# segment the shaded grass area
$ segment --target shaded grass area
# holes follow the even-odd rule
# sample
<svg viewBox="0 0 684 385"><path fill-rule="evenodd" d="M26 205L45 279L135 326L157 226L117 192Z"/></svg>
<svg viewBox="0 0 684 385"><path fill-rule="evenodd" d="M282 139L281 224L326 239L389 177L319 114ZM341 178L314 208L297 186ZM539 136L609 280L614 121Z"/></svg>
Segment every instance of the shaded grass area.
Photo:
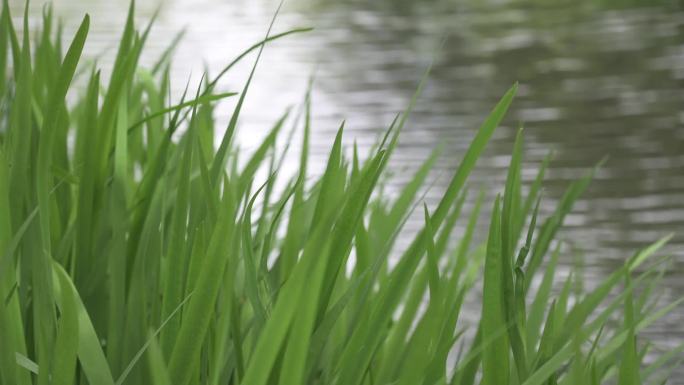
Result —
<svg viewBox="0 0 684 385"><path fill-rule="evenodd" d="M5 0L0 18L0 67L5 79L0 85L0 318L0 381L4 384L181 384L487 384L660 384L682 359L683 345L643 364L652 347L637 334L680 304L659 302L660 280L669 259L656 256L667 237L634 254L590 292L581 291L579 270L564 279L560 292L553 292L561 243L553 241L566 216L593 176L593 170L569 187L553 213L545 218L537 217L546 162L531 187L522 189L523 134L518 132L505 186L494 203L485 246L474 243L482 197L471 214L462 213L468 176L515 96L517 85L510 89L480 126L436 208L428 209L420 197L439 152L428 157L395 199L379 193L379 181L394 151L415 98L367 156L344 154L341 125L322 175L307 174L311 106L307 97L301 117L284 113L254 152L242 153L232 143L241 109L264 44L307 29L269 34L214 77L205 74L197 90L186 89L179 102L169 99L169 53L165 53L151 69L137 65L151 26L136 30L132 5L107 85L96 65L79 65L90 24L87 15L67 48L62 46L61 31L47 8L39 31L29 34L27 13L20 40ZM258 54L244 88L237 93L218 91L218 80L250 52ZM291 178L279 172L292 137L283 133L292 120L303 131L298 174ZM238 100L221 140L215 144L214 104L231 97ZM403 251L394 247L403 224L414 210L422 211L425 223ZM478 324L459 322L463 301L482 286L482 313ZM397 262L390 267L388 257L397 254Z"/></svg>

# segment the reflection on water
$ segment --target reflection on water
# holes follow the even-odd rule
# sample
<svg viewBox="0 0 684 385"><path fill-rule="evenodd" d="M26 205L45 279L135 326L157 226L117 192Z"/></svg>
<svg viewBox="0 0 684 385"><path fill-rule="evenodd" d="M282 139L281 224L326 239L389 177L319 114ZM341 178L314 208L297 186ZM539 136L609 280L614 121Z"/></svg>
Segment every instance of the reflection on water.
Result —
<svg viewBox="0 0 684 385"><path fill-rule="evenodd" d="M362 148L368 148L397 112L404 108L426 66L435 60L430 81L405 132L394 162L395 182L400 184L437 143L445 145L444 157L439 169L448 172L462 155L478 124L505 90L517 80L521 90L505 125L498 131L471 181L473 188L485 187L490 195L502 189L507 161L516 127L522 121L526 130L527 160L525 178L532 179L538 164L550 149L556 153L546 183L547 211L551 209L567 184L605 156L610 158L568 221L563 237L575 242L567 257L586 250L585 264L594 275L606 274L637 248L669 232L677 233L669 250L679 257L668 278L671 298L684 294L684 53L684 9L663 0L647 7L598 8L593 1L557 2L505 0L497 1L416 1L347 2L288 0L274 30L279 31L295 26L315 26L314 33L294 36L268 47L258 69L239 136L244 147L255 145L268 127L288 106L301 100L310 74L315 73L313 159L321 161L342 118L347 118L348 139L355 138ZM174 74L176 88L182 88L191 72L197 78L205 65L215 71L241 50L262 37L277 4L273 1L165 0L145 60L152 62L184 25L188 32L176 55ZM87 48L92 54L114 49L126 11L128 0L58 0L55 5L58 13L66 19L65 29L74 28L85 10L94 18ZM661 323L652 335L673 343L684 339L680 313ZM225 83L225 89L238 89L244 80L248 62ZM143 20L154 12L156 5L140 1L139 12ZM24 0L12 0L17 16ZM428 199L436 199L442 177ZM34 1L32 6L38 10L42 2Z"/></svg>

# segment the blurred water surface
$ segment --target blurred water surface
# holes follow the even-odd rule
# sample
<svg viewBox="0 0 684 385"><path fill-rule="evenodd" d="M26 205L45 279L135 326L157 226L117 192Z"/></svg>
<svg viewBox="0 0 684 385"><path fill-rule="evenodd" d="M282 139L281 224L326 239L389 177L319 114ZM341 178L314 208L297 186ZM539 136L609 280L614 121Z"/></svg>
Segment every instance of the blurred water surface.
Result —
<svg viewBox="0 0 684 385"><path fill-rule="evenodd" d="M338 125L345 118L348 144L355 140L363 150L369 148L394 117L406 105L427 65L435 61L430 80L405 131L392 165L392 184L401 184L438 143L445 147L435 178L442 174L426 198L434 204L482 119L510 85L519 80L520 92L504 125L497 132L471 180L472 191L483 187L490 197L502 190L506 167L518 123L524 123L527 153L524 178L533 179L539 162L551 150L556 154L548 172L543 210L548 214L569 183L606 156L610 158L567 220L562 237L570 243L565 255L566 267L582 254L589 281L610 272L640 247L670 232L676 233L667 251L678 257L666 277L669 300L684 295L684 7L670 3L646 2L628 5L624 2L515 0L354 1L288 0L274 26L276 33L297 26L315 26L315 32L288 37L267 47L257 72L240 127L239 142L244 149L252 148L287 107L301 102L310 76L315 73L312 149L314 163L323 163ZM143 61L151 64L183 27L187 32L174 57L173 80L176 89L182 89L190 75L197 80L205 67L214 73L242 50L263 37L277 4L271 0L164 0ZM76 28L82 15L88 11L93 19L87 49L90 55L105 54L99 61L108 68L122 28L129 2L121 0L57 0L53 4L68 33ZM664 347L684 341L683 314L681 310L648 332ZM240 90L253 60L251 56L222 85L223 89ZM159 5L156 1L138 1L138 19L145 23ZM20 14L24 1L10 0L15 17ZM43 1L32 1L32 15L39 16ZM225 120L230 108L219 108L220 119ZM292 172L297 164L288 163L285 172ZM409 231L421 223L409 222Z"/></svg>

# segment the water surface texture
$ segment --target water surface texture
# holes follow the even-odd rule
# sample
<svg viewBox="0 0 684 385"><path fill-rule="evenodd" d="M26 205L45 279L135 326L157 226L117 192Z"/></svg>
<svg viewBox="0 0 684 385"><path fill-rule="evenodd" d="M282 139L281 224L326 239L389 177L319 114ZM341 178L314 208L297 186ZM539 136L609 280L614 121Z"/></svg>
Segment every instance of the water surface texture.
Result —
<svg viewBox="0 0 684 385"><path fill-rule="evenodd" d="M669 300L684 295L684 6L643 2L649 6L598 5L593 1L440 0L428 1L393 0L340 2L288 0L275 24L275 33L297 26L315 26L315 32L288 37L267 47L250 91L239 135L241 147L252 148L288 106L301 103L310 75L315 74L313 101L313 161L323 163L338 125L346 118L348 145L354 140L366 150L405 106L427 66L434 61L431 77L405 130L393 163L394 183L401 184L436 145L443 145L443 156L434 178L440 177L426 199L434 203L481 121L507 88L519 80L520 92L504 125L497 132L471 180L471 190L485 189L489 197L503 190L506 167L517 127L524 124L527 155L524 178L532 179L540 162L550 150L555 154L548 173L543 211L549 213L571 179L577 178L607 155L608 159L566 223L562 237L569 242L565 255L566 267L582 256L589 278L608 274L639 248L670 232L676 233L667 251L678 256L667 277ZM184 26L187 33L174 58L173 79L176 89L182 89L191 74L197 80L205 66L215 73L240 51L262 38L278 3L266 0L165 0L143 61L150 64ZM85 11L93 17L87 50L92 55L105 53L101 60L106 69L121 31L129 2L118 0L57 0L54 5L68 32L74 29ZM684 340L684 314L681 310L648 332L666 348ZM224 90L240 90L253 56L221 85ZM157 1L138 1L139 22L147 21L158 5ZM20 12L24 1L11 0L15 18ZM32 1L33 15L39 15L43 2ZM225 116L230 110L226 107L218 110ZM409 230L421 223L409 222ZM285 165L292 172L296 164Z"/></svg>

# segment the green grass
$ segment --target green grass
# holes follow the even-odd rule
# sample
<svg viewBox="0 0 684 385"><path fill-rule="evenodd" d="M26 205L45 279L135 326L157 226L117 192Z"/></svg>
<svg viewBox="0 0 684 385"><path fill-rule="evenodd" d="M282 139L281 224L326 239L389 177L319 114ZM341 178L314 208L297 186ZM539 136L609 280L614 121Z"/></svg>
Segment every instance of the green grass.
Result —
<svg viewBox="0 0 684 385"><path fill-rule="evenodd" d="M81 59L89 27L87 15L67 48L48 8L39 31L29 31L26 14L22 34L16 32L5 0L0 19L0 112L0 383L13 385L226 384L409 384L657 384L681 361L683 347L661 354L649 364L642 362L653 346L637 335L679 304L659 302L660 280L669 258L655 256L666 238L635 254L590 291L582 291L580 269L563 279L556 272L562 248L554 238L578 196L586 189L594 171L570 185L551 216L542 219L538 210L546 161L530 188L522 189L523 134L518 133L503 194L494 201L488 233L478 235L482 195L470 214L463 213L467 178L514 98L517 87L511 87L477 131L436 208L423 206L421 195L439 152L429 156L394 200L382 194L379 185L422 84L410 104L365 159L355 149L350 160L342 144L343 125L335 139L325 169L319 176L307 173L311 106L307 96L301 116L282 115L256 151L239 154L232 140L259 56L243 89L236 93L218 91L218 77L230 75L233 64L259 54L268 43L304 29L266 36L213 78L206 74L197 90L187 90L179 101L169 100L169 54L148 70L137 64L150 28L136 32L132 6L107 85L97 66ZM292 135L281 134L293 121L304 130L298 175L290 177L279 172ZM425 221L407 248L394 247L403 225L416 209ZM482 286L480 323L470 325L460 319L465 299L474 298ZM213 109L223 98L238 99L227 127L215 127ZM217 132L225 132L216 148L214 141Z"/></svg>

